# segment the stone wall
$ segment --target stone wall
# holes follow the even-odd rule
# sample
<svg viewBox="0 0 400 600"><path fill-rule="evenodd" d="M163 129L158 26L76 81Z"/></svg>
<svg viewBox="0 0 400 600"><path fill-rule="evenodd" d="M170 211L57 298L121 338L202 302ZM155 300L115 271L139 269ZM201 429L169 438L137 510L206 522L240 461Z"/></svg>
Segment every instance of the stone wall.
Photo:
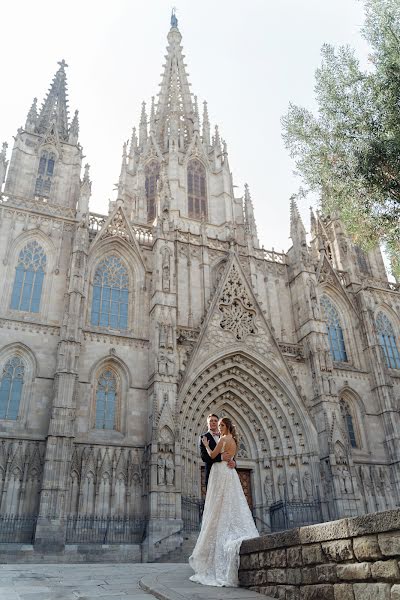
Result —
<svg viewBox="0 0 400 600"><path fill-rule="evenodd" d="M240 585L275 598L286 600L400 600L400 509L396 509L317 525L303 527L261 537L243 542L241 549L240 569L239 573Z"/></svg>

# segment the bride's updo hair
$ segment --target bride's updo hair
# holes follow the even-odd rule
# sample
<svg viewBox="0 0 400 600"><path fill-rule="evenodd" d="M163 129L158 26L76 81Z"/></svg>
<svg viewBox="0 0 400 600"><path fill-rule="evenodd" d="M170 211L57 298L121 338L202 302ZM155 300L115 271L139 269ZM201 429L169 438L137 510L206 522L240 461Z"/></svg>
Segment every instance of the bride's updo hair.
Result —
<svg viewBox="0 0 400 600"><path fill-rule="evenodd" d="M220 422L225 423L223 424L227 427L228 431L232 436L238 448L239 444L238 433L235 426L230 418L226 417L220 418Z"/></svg>

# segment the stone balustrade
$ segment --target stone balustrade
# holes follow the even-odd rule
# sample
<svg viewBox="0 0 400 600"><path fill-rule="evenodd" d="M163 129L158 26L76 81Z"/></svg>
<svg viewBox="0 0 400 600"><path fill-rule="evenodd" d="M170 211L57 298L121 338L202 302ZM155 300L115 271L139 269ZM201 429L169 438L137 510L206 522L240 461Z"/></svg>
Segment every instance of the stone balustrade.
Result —
<svg viewBox="0 0 400 600"><path fill-rule="evenodd" d="M279 532L243 542L241 549L239 578L241 586L281 600L400 600L400 509L382 512Z"/></svg>

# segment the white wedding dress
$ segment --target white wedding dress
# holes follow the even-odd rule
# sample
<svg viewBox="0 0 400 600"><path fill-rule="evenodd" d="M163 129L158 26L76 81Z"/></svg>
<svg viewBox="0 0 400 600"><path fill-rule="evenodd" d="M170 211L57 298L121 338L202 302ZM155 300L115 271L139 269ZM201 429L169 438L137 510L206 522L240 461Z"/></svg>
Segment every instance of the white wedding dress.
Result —
<svg viewBox="0 0 400 600"><path fill-rule="evenodd" d="M236 470L228 467L227 462L218 462L213 464L210 474L203 515L201 530L195 547L192 554L189 558L189 564L196 573L190 577L190 580L204 585L234 587L238 587L239 552L242 541L259 536Z"/></svg>

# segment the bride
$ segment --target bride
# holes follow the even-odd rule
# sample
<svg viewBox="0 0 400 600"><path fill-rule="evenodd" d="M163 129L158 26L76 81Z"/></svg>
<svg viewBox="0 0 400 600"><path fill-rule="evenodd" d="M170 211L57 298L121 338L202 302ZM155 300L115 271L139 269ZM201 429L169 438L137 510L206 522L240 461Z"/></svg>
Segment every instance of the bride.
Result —
<svg viewBox="0 0 400 600"><path fill-rule="evenodd" d="M192 554L189 558L189 564L195 573L190 580L204 585L234 587L238 586L239 551L243 540L260 536L256 528L236 470L229 468L226 461L213 463L210 475L204 509L201 530L195 547ZM217 445L212 452L209 446L207 437L203 437L202 441L205 446L210 457L214 459L218 454L226 452L232 456L236 455L238 444L236 430L230 418L225 417L219 420L218 428L221 436Z"/></svg>

